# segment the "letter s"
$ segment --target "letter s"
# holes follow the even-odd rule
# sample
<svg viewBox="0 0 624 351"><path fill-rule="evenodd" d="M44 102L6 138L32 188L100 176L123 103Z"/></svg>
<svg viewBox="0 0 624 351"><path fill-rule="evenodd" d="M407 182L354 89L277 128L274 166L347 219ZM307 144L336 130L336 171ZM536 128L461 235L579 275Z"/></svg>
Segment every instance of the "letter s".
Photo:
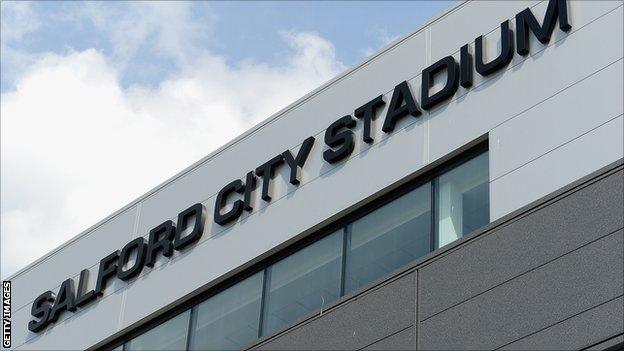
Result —
<svg viewBox="0 0 624 351"><path fill-rule="evenodd" d="M51 308L51 303L54 302L54 294L50 291L46 291L37 297L34 301L32 306L31 311L32 316L36 318L40 318L39 321L32 320L28 323L28 327L31 332L38 332L47 326Z"/></svg>
<svg viewBox="0 0 624 351"><path fill-rule="evenodd" d="M351 129L355 127L356 121L353 117L347 115L330 124L325 133L324 140L327 146L332 147L340 147L336 150L329 149L324 151L323 157L328 163L332 164L339 161L344 158L349 156L354 149L354 133ZM346 130L339 131L344 128L349 128Z"/></svg>

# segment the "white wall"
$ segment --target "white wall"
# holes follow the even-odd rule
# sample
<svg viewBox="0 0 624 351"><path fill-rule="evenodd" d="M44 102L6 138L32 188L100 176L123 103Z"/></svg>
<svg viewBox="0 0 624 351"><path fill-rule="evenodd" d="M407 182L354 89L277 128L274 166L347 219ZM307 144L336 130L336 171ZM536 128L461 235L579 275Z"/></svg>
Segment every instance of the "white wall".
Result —
<svg viewBox="0 0 624 351"><path fill-rule="evenodd" d="M388 185L401 180L481 136L489 133L490 153L491 220L496 219L569 183L623 156L623 52L623 1L569 1L569 13L572 30L566 34L557 29L546 47L531 37L531 55L526 58L516 55L508 68L485 79L475 74L475 85L468 91L461 87L452 100L424 113L420 119L404 119L391 135L380 132L383 117L373 124L375 143L370 146L361 142L361 123L358 127L356 149L348 161L332 166L322 161L324 129L332 122L381 93L389 94L397 83L408 79L415 96L419 96L421 69L445 55L458 55L459 48L483 33L493 50L499 38L498 24L530 6L537 16L543 16L547 1L477 1L466 3L401 40L372 59L274 116L270 121L138 201L119 213L13 277L13 347L19 349L73 348L84 349L137 322L197 289L235 269L240 269L251 261L300 234L306 233L386 189ZM38 334L27 332L32 300L44 290L56 290L65 278L78 276L81 269L91 267L92 286L100 259L138 235L147 236L148 230L166 219L174 219L178 212L196 202L204 202L208 211L206 230L200 242L169 260L161 259L153 269L145 268L140 277L127 284L112 278L103 298L76 313L64 313L59 322ZM297 150L301 142L311 134L317 139L302 174L301 184L297 187L288 184L288 167L282 167L272 186L273 201L269 204L260 200L256 189L254 211L232 225L221 227L213 223L212 214L216 193L226 184L286 149Z"/></svg>

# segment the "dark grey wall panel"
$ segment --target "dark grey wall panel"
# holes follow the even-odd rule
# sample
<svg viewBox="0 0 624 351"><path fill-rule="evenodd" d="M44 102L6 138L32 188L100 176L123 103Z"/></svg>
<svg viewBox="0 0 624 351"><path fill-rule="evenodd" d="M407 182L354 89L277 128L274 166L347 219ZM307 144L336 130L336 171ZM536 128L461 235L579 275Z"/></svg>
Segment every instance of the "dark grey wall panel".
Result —
<svg viewBox="0 0 624 351"><path fill-rule="evenodd" d="M569 350L586 348L592 345L598 340L605 340L617 335L624 333L624 299L620 297L606 303L591 309L569 319L563 321L536 333L505 346L503 349L508 350Z"/></svg>
<svg viewBox="0 0 624 351"><path fill-rule="evenodd" d="M620 161L552 196L531 205L475 238L451 244L451 250L442 250L405 269L409 274L386 282L294 327L256 345L259 349L370 349L374 350L445 349L578 349L597 344L624 332L623 310L624 274L624 172ZM417 307L415 302L417 295L420 300Z"/></svg>
<svg viewBox="0 0 624 351"><path fill-rule="evenodd" d="M480 293L589 242L623 227L624 201L622 197L624 183L623 179L624 173L620 171L532 213L523 218L519 218L491 233L486 234L458 250L433 262L419 270L421 285L419 316L421 320Z"/></svg>
<svg viewBox="0 0 624 351"><path fill-rule="evenodd" d="M275 350L286 350L359 349L367 346L414 325L415 311L416 273L411 273L362 295L319 316L301 325L259 345L258 349Z"/></svg>
<svg viewBox="0 0 624 351"><path fill-rule="evenodd" d="M624 231L620 230L615 233L591 243L544 265L421 322L418 327L419 347L425 349L491 349L500 347L514 341L622 295L624 288L623 274L624 270ZM501 265L508 264L502 260ZM551 341L558 344L558 340Z"/></svg>
<svg viewBox="0 0 624 351"><path fill-rule="evenodd" d="M411 326L393 335L392 335L364 348L363 350L415 350L415 327Z"/></svg>
<svg viewBox="0 0 624 351"><path fill-rule="evenodd" d="M624 347L624 335L620 335L615 337L599 343L590 347L585 350L589 351L602 351L606 350L621 351Z"/></svg>

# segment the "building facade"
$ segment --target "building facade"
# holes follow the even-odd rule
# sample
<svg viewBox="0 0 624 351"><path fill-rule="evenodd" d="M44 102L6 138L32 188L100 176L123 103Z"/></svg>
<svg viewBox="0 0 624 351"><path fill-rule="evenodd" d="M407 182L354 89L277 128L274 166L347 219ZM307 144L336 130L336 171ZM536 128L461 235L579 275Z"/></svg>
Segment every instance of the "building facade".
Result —
<svg viewBox="0 0 624 351"><path fill-rule="evenodd" d="M11 349L193 350L198 349L615 349L624 347L624 78L623 1L468 1L457 5L281 111L9 278L11 285Z"/></svg>

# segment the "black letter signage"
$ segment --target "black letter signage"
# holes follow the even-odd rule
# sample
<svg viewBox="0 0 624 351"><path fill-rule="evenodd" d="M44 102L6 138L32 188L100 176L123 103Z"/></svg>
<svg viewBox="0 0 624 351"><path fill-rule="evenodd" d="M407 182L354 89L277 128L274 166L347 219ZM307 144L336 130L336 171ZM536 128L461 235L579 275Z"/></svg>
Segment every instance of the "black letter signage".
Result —
<svg viewBox="0 0 624 351"><path fill-rule="evenodd" d="M71 277L63 281L56 296L52 291L46 291L35 299L31 308L31 314L34 319L29 321L28 330L38 332L59 319L64 311L74 311L103 296L107 283L115 276L121 281L127 281L149 271L143 266L154 267L159 256L170 258L173 254L199 242L203 234L206 221L206 209L203 204L197 203L178 213L176 224L169 218L149 231L147 240L141 235L126 244L120 251L116 250L100 260L94 289L90 289L88 268L80 272L78 288L74 290L74 281ZM459 64L453 56L443 57L422 71L420 97L423 109L430 110L439 104L452 98L460 86L470 88L473 84L473 67L482 76L487 76L504 68L512 61L514 53L514 36L508 19L500 24L501 48L496 57L486 62L483 35L474 40L474 59L471 54L469 44L463 45L459 53ZM311 153L316 138L310 136L304 140L296 154L289 149L273 157L255 169L247 172L243 180L235 179L221 189L216 196L213 215L214 222L222 227L238 219L244 211L253 212L253 200L258 176L262 182L260 198L268 203L272 200L270 186L276 173L284 163L288 166L290 184L297 186L302 182L302 171ZM334 164L349 157L355 149L356 138L354 130L358 123L363 123L362 141L370 145L374 142L372 128L373 122L386 104L385 96L381 94L354 110L353 115L345 115L329 125L324 133L324 141L327 147L322 153L322 157L328 164ZM549 0L545 16L541 26L529 8L515 15L517 51L520 55L529 55L529 37L531 31L542 44L548 43L558 19L560 29L565 32L571 29L565 0ZM381 131L391 134L400 120L408 116L419 117L421 112L407 81L402 81L393 89ZM442 88L432 93L434 78L439 77L446 72L446 79Z"/></svg>
<svg viewBox="0 0 624 351"><path fill-rule="evenodd" d="M415 117L419 116L421 112L418 108L416 103L413 97L408 84L407 81L403 81L395 87L392 96L382 129L382 132L389 133L393 131L398 120L406 116L411 115Z"/></svg>
<svg viewBox="0 0 624 351"><path fill-rule="evenodd" d="M509 27L509 20L505 20L501 25L501 51L496 58L487 63L484 62L483 35L479 36L475 41L475 54L476 68L477 72L483 76L489 75L504 67L510 63L513 57L513 33Z"/></svg>
<svg viewBox="0 0 624 351"><path fill-rule="evenodd" d="M447 56L428 67L422 72L421 103L422 108L429 110L436 105L453 96L457 90L459 82L458 77L458 64L452 56ZM429 94L429 90L433 84L434 76L445 70L446 70L447 76L445 85L440 91L430 96Z"/></svg>
<svg viewBox="0 0 624 351"><path fill-rule="evenodd" d="M553 32L557 18L559 18L559 26L562 31L566 32L570 30L571 26L568 21L567 12L567 4L565 0L550 0L548 6L543 23L541 27L529 8L527 8L515 16L516 22L516 42L518 54L525 56L529 53L529 30L533 32L539 41L543 44L548 43Z"/></svg>
<svg viewBox="0 0 624 351"><path fill-rule="evenodd" d="M325 144L331 148L339 147L336 150L330 149L324 151L323 156L324 160L331 164L335 163L349 156L355 147L353 131L349 130L356 126L356 120L348 115L342 117L330 125L326 130L324 138Z"/></svg>
<svg viewBox="0 0 624 351"><path fill-rule="evenodd" d="M220 225L224 225L238 218L242 213L244 205L242 200L237 200L233 203L233 207L225 213L221 213L222 208L226 207L228 197L230 194L237 193L242 194L245 190L244 185L240 179L236 179L221 189L216 198L214 210L214 221Z"/></svg>
<svg viewBox="0 0 624 351"><path fill-rule="evenodd" d="M307 137L302 144L295 158L289 150L284 151L282 155L284 159L290 168L290 178L289 180L291 184L296 185L300 184L299 175L299 171L304 165L309 155L313 145L315 138L313 137Z"/></svg>
<svg viewBox="0 0 624 351"><path fill-rule="evenodd" d="M362 119L364 123L363 132L363 141L370 144L374 141L371 135L371 125L372 121L376 119L376 110L385 105L385 103L383 95L380 95L358 108L354 112L354 116L359 119Z"/></svg>

